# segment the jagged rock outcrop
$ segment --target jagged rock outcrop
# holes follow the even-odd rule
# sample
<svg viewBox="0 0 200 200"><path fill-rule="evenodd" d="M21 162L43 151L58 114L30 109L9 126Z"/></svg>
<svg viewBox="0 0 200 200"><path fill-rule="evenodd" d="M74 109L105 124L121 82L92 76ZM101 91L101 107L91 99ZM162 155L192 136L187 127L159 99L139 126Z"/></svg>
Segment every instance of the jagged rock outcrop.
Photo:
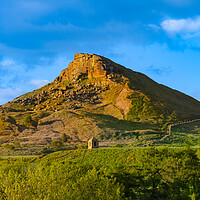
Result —
<svg viewBox="0 0 200 200"><path fill-rule="evenodd" d="M115 64L113 62L108 59L104 58L104 57L93 54L85 54L79 53L74 56L74 61L69 64L68 68L62 71L59 77L57 77L56 81L61 82L67 80L77 80L82 77L86 76L90 79L95 78L104 78L108 75L112 73L113 74L119 74L120 72L120 68L116 66L112 66Z"/></svg>

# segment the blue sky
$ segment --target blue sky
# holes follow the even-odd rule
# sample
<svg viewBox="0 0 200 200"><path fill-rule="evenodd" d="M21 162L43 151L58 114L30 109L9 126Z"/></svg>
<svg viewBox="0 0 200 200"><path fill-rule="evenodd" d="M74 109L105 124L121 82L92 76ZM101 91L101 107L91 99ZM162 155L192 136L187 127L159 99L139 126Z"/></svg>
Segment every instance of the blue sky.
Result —
<svg viewBox="0 0 200 200"><path fill-rule="evenodd" d="M73 60L73 55L78 52L99 54L109 58L118 63L137 71L144 73L156 81L194 97L200 101L200 2L196 0L112 0L108 1L104 0L99 1L91 0L8 0L0 2L0 9L0 105L22 94L38 88L52 81L60 74L61 70L67 67L69 62Z"/></svg>

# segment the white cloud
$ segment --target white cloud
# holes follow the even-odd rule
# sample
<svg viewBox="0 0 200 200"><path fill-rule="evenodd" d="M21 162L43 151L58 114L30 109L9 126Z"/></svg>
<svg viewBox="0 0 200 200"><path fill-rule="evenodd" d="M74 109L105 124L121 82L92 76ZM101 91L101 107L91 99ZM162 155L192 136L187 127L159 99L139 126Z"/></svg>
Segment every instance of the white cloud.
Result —
<svg viewBox="0 0 200 200"><path fill-rule="evenodd" d="M152 29L157 32L158 31L162 28L161 27L154 24L149 24L148 27L150 27Z"/></svg>
<svg viewBox="0 0 200 200"><path fill-rule="evenodd" d="M0 88L0 104L3 104L7 102L7 101L11 101L12 100L18 96L22 95L24 92L22 89L16 88Z"/></svg>
<svg viewBox="0 0 200 200"><path fill-rule="evenodd" d="M16 74L16 72L20 73L25 71L27 67L25 64L18 63L14 60L10 58L3 58L0 62L0 70L8 71L12 70L14 73L14 70Z"/></svg>
<svg viewBox="0 0 200 200"><path fill-rule="evenodd" d="M161 24L162 29L169 33L174 34L186 34L191 33L195 34L199 32L200 32L200 16L197 17L193 19L190 18L186 19L180 19L178 20L174 19L170 19L164 20Z"/></svg>
<svg viewBox="0 0 200 200"><path fill-rule="evenodd" d="M49 83L49 81L47 80L32 80L31 79L30 84L37 87L41 87Z"/></svg>
<svg viewBox="0 0 200 200"><path fill-rule="evenodd" d="M15 63L16 62L11 59L4 59L6 60L2 60L0 63L1 66L6 68L11 66L15 64Z"/></svg>
<svg viewBox="0 0 200 200"><path fill-rule="evenodd" d="M50 23L43 25L37 25L29 24L29 25L27 24L29 28L33 30L48 31L83 31L84 29L74 25L70 23L66 24L59 23L55 22L57 23Z"/></svg>

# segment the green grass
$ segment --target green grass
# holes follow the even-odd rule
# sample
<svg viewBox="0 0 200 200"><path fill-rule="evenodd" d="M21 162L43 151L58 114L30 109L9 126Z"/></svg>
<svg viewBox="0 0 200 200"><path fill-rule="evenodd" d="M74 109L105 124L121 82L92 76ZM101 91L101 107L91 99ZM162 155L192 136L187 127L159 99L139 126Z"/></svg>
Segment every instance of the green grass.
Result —
<svg viewBox="0 0 200 200"><path fill-rule="evenodd" d="M85 115L90 117L94 119L98 124L100 128L106 128L104 127L112 128L118 130L127 130L125 131L141 130L150 129L157 130L159 129L159 125L153 124L144 123L128 121L129 120L120 120L112 116L108 115L98 114L90 113L86 113Z"/></svg>
<svg viewBox="0 0 200 200"><path fill-rule="evenodd" d="M175 147L178 146L182 147L186 145L196 146L200 146L200 122L196 121L198 122L189 123L185 124L177 125L173 127L172 126L172 131L170 136L166 138L166 140L159 142L158 145L166 145Z"/></svg>
<svg viewBox="0 0 200 200"><path fill-rule="evenodd" d="M5 158L0 158L0 199L19 199L28 200L32 199L59 200L67 199L72 200L100 200L107 199L111 200L144 199L149 199L176 200L181 199L185 200L200 199L200 175L199 170L200 164L199 160L200 156L200 150L191 148L160 148L134 148L130 149L118 148L114 148L85 150L63 151L50 154L46 156L42 155L37 157Z"/></svg>
<svg viewBox="0 0 200 200"><path fill-rule="evenodd" d="M30 155L16 156L18 155L14 156L13 155L11 156L1 156L2 159L14 159L27 158L34 158L39 156L37 155Z"/></svg>

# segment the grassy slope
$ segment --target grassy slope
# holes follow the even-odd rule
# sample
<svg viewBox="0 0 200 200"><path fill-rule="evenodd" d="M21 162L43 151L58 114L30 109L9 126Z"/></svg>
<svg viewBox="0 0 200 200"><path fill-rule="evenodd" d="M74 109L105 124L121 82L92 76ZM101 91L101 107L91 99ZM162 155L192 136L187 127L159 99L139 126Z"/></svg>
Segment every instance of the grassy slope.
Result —
<svg viewBox="0 0 200 200"><path fill-rule="evenodd" d="M168 137L163 141L158 143L158 145L165 145L174 146L174 147L178 146L182 147L186 145L190 145L198 147L200 146L200 122L199 121L195 122L186 124L183 124L172 127L172 132L170 136Z"/></svg>
<svg viewBox="0 0 200 200"><path fill-rule="evenodd" d="M162 112L166 112L175 111L179 117L180 119L191 118L198 118L200 111L200 102L195 99L180 92L172 89L163 85L157 83L148 77L146 75L129 70L128 69L129 73L126 73L129 78L131 87L138 89L148 96L152 101L156 103L156 102L160 104L160 108Z"/></svg>

